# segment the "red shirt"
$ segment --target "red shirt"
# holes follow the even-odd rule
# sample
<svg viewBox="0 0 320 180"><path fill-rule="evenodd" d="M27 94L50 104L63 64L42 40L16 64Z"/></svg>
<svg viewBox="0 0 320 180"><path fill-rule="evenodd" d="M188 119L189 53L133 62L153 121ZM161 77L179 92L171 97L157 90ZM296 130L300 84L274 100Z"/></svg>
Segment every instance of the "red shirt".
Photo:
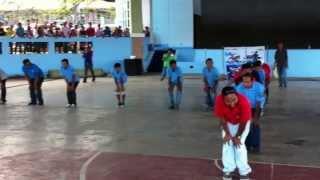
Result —
<svg viewBox="0 0 320 180"><path fill-rule="evenodd" d="M245 123L251 120L252 117L251 106L249 102L245 96L238 94L237 93L238 98L238 102L237 105L233 108L230 107L226 105L224 101L224 97L221 95L217 97L216 101L215 110L214 114L218 117L223 119L230 123L234 124Z"/></svg>
<svg viewBox="0 0 320 180"><path fill-rule="evenodd" d="M86 32L87 34L87 36L91 37L95 36L95 29L91 27L92 28L88 28Z"/></svg>
<svg viewBox="0 0 320 180"><path fill-rule="evenodd" d="M269 65L265 63L262 65L263 70L265 71L266 77L266 82L269 83L270 83L271 79L271 69Z"/></svg>

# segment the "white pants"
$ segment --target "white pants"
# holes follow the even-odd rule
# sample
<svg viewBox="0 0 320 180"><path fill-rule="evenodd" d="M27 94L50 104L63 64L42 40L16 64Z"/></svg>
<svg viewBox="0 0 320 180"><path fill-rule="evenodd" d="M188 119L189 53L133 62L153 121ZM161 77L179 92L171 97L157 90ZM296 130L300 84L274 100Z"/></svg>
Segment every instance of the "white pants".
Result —
<svg viewBox="0 0 320 180"><path fill-rule="evenodd" d="M242 143L239 148L233 145L233 142L231 141L223 145L222 156L222 162L224 167L223 172L225 173L229 173L233 172L238 168L240 175L246 175L252 172L251 168L248 163L248 157L245 142L250 130L250 126L251 122L249 121L246 125L244 132L242 134L241 139L241 143ZM235 125L230 123L227 123L231 136L236 136L237 131L238 133L239 124ZM226 133L222 129L222 137L224 137Z"/></svg>

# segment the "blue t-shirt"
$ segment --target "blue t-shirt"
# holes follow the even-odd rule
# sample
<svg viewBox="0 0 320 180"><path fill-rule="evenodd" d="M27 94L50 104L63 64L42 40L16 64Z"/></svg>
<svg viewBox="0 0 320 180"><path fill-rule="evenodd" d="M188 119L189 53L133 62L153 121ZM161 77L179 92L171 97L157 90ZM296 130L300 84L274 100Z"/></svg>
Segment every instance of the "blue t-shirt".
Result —
<svg viewBox="0 0 320 180"><path fill-rule="evenodd" d="M265 100L264 91L264 86L261 84L257 82L253 82L252 86L253 87L249 88L244 87L243 83L240 83L236 88L237 92L247 97L250 102L252 108L254 108L257 106L257 102L258 104L259 102L262 109Z"/></svg>
<svg viewBox="0 0 320 180"><path fill-rule="evenodd" d="M79 82L79 78L75 72L74 68L69 65L67 68L63 67L61 67L60 71L62 76L63 76L65 80L69 83Z"/></svg>
<svg viewBox="0 0 320 180"><path fill-rule="evenodd" d="M111 73L112 76L117 83L123 84L127 83L128 76L127 75L124 71L119 71L113 70Z"/></svg>
<svg viewBox="0 0 320 180"><path fill-rule="evenodd" d="M43 72L37 65L33 64L29 65L31 66L23 66L22 71L23 69L24 74L30 79L33 80L37 78L42 78L44 77L44 73Z"/></svg>
<svg viewBox="0 0 320 180"><path fill-rule="evenodd" d="M203 77L207 82L209 86L210 87L214 87L216 82L219 78L219 73L217 69L217 68L214 67L210 69L207 67L206 66L203 70Z"/></svg>
<svg viewBox="0 0 320 180"><path fill-rule="evenodd" d="M176 84L178 83L182 83L183 79L181 78L183 78L181 69L178 67L177 67L174 69L170 67L169 69L168 67L168 74L167 72L168 78L170 83Z"/></svg>
<svg viewBox="0 0 320 180"><path fill-rule="evenodd" d="M257 71L259 75L260 80L260 84L261 82L264 86L265 85L266 75L264 71L265 70L260 70L258 71Z"/></svg>

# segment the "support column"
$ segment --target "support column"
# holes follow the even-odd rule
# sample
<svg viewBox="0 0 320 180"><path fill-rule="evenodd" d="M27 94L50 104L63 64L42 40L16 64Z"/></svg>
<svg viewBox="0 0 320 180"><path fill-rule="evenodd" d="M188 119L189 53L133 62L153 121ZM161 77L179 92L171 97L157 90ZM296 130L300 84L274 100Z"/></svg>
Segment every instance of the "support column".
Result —
<svg viewBox="0 0 320 180"><path fill-rule="evenodd" d="M131 0L131 21L132 33L142 33L143 29L142 11L142 0Z"/></svg>

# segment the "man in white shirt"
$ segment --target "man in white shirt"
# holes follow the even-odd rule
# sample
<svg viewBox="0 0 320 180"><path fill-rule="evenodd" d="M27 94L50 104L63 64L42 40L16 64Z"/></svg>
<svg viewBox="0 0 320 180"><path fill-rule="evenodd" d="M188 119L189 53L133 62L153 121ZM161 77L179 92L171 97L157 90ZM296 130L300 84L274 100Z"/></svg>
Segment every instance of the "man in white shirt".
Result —
<svg viewBox="0 0 320 180"><path fill-rule="evenodd" d="M1 102L0 102L1 104L5 104L7 100L6 99L6 81L8 78L6 73L0 68L0 74L1 90Z"/></svg>

